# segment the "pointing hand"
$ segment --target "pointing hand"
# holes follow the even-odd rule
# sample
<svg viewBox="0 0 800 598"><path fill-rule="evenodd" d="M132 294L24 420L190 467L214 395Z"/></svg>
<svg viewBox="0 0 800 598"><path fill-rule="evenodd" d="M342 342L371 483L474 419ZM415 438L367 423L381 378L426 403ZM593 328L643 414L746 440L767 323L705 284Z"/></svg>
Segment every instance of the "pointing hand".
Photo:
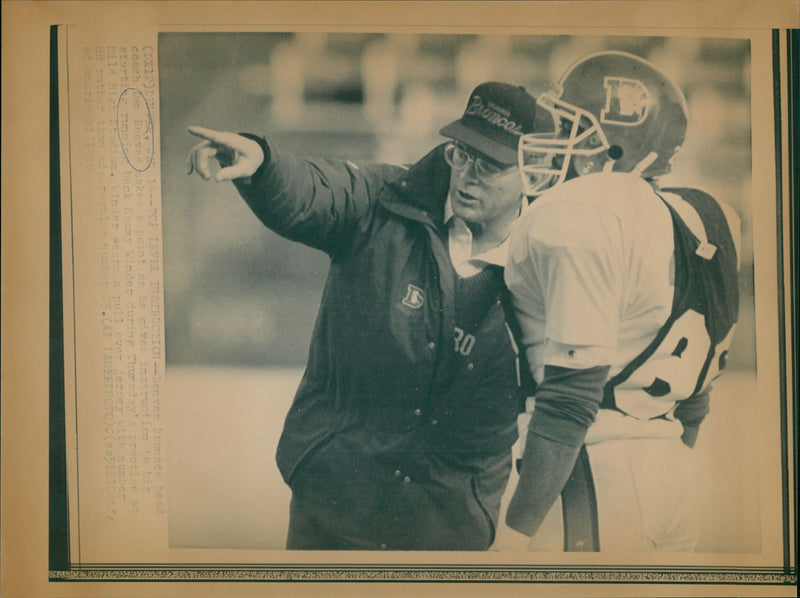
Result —
<svg viewBox="0 0 800 598"><path fill-rule="evenodd" d="M264 160L264 154L259 144L251 139L234 133L216 131L202 127L191 126L188 132L204 140L192 148L187 158L187 175L196 172L205 180L211 180L209 161L211 157L215 157L221 167L214 178L217 182L252 176Z"/></svg>

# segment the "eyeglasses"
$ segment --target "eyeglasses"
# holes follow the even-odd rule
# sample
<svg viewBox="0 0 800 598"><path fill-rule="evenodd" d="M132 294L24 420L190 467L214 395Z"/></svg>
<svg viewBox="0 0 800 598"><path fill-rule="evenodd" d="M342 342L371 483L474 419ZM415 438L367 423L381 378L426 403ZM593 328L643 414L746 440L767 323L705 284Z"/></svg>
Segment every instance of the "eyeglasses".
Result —
<svg viewBox="0 0 800 598"><path fill-rule="evenodd" d="M490 180L497 177L512 168L515 165L502 165L481 157L477 156L475 152L457 142L452 142L447 144L444 150L444 157L446 162L452 167L458 170L463 170L471 163L474 165L475 173L478 178L485 180Z"/></svg>

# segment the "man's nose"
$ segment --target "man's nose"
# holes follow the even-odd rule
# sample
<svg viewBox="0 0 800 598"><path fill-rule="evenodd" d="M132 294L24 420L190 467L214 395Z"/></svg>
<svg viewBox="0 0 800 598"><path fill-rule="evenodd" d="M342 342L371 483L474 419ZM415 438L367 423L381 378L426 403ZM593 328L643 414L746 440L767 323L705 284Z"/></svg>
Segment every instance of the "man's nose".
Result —
<svg viewBox="0 0 800 598"><path fill-rule="evenodd" d="M465 177L469 180L480 181L477 171L476 162L474 158L470 158L467 163L465 167L461 171L461 178Z"/></svg>

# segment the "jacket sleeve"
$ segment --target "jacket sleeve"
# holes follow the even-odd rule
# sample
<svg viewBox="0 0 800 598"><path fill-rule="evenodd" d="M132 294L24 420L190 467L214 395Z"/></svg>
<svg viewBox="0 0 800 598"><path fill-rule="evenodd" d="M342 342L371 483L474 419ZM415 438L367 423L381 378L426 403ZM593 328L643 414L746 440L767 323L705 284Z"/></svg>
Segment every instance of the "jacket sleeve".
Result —
<svg viewBox="0 0 800 598"><path fill-rule="evenodd" d="M387 181L397 177L402 170L399 166L380 164L357 164L349 161L318 158L301 158L280 150L263 138L250 135L244 135L259 143L264 151L264 162L251 178L234 180L234 185L253 212L267 227L283 237L322 250L332 256L352 251L367 234L380 190Z"/></svg>

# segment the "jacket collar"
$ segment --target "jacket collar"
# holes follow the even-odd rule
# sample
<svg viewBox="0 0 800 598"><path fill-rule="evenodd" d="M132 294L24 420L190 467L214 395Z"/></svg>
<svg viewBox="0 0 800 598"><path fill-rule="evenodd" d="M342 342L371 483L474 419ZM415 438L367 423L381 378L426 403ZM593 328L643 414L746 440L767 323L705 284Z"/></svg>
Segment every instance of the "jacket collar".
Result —
<svg viewBox="0 0 800 598"><path fill-rule="evenodd" d="M435 148L413 165L397 179L389 183L381 196L381 201L386 208L402 216L430 223L438 227L442 226L444 219L444 208L449 188L450 168L444 160L444 144Z"/></svg>

